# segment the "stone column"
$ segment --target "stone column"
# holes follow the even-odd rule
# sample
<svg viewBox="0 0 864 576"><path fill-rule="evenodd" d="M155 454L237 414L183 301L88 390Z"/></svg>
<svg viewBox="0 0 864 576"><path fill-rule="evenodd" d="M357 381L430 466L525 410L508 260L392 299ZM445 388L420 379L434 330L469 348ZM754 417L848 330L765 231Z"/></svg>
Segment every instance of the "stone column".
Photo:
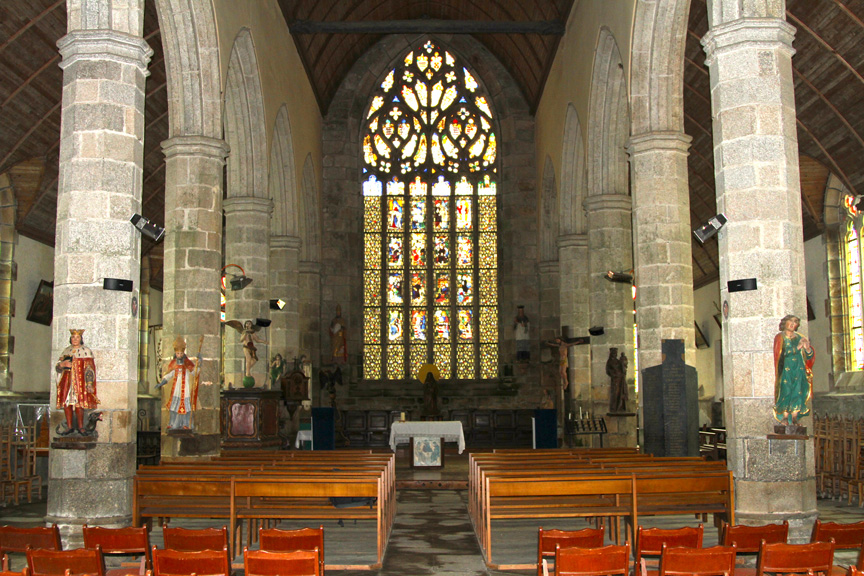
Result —
<svg viewBox="0 0 864 576"><path fill-rule="evenodd" d="M141 210L145 79L152 50L140 36L105 29L81 30L76 14L70 14L70 32L58 41L64 71L56 229L52 357L57 358L69 342L71 328L84 328L83 343L94 352L99 410L102 420L95 425L98 438L91 449L51 449L49 459L49 491L46 522L60 525L66 548L81 544L80 524L122 526L130 524L132 508L132 480L136 467L135 447L138 337L137 320L131 313L131 301L137 294L140 271L140 234L129 222L130 215ZM136 283L133 292L103 290L103 278L127 279ZM52 410L52 431L65 419L62 410ZM51 407L56 407L56 380L52 363Z"/></svg>
<svg viewBox="0 0 864 576"><path fill-rule="evenodd" d="M685 343L685 362L692 366L695 360L695 346L692 261L687 158L691 137L682 132L668 131L647 133L631 137L629 144L633 197L633 222L637 316L639 335L639 364L644 368L658 365L662 363L661 341L668 339L682 339Z"/></svg>
<svg viewBox="0 0 864 576"><path fill-rule="evenodd" d="M786 314L800 315L804 322L799 331L807 335L804 256L792 65L794 28L785 22L785 2L742 3L735 0L708 0L710 29L703 40L710 72L718 210L730 220L718 236L721 298L730 311L723 328L724 378L728 460L736 481L736 516L741 524L790 521L790 541L805 541L817 513L812 439L772 439L774 392L773 342L780 320ZM756 277L759 290L728 293L728 280Z"/></svg>
<svg viewBox="0 0 864 576"><path fill-rule="evenodd" d="M197 409L194 416L195 438L183 438L163 434L170 420L165 406L168 392L167 387L162 387L162 457L205 456L220 453L220 361L221 357L220 294L220 269L222 265L222 187L224 166L228 148L224 141L203 136L178 136L162 142L166 160L164 259L163 336L167 341L163 346L163 353L172 354L172 343L178 334L187 340L187 352L194 356L203 335L202 362Z"/></svg>
<svg viewBox="0 0 864 576"><path fill-rule="evenodd" d="M604 278L609 269L616 272L629 271L633 262L630 226L631 218L631 199L628 195L610 193L587 197L584 204L587 211L590 285L590 325L604 327L604 335L592 337L591 350L591 387L590 412L593 417L605 416L609 412L610 394L610 380L605 371L609 350L613 346L626 354L629 361L628 372L633 368L633 311L632 289L630 284L612 283ZM604 442L604 446L636 446L636 419L606 418L609 434Z"/></svg>
<svg viewBox="0 0 864 576"><path fill-rule="evenodd" d="M15 225L17 218L17 202L14 192L14 188L8 174L0 175L0 390L12 390L13 375L10 369L11 357L14 352L14 338L11 334L11 323L15 313L15 302L13 296L13 284L17 279L17 264L14 259L15 247L17 243L17 235Z"/></svg>
<svg viewBox="0 0 864 576"><path fill-rule="evenodd" d="M321 350L320 345L323 329L321 317L321 265L317 262L303 260L299 261L299 299L300 353L308 355L316 372L321 366ZM318 399L315 395L319 389L313 388L313 401L317 405Z"/></svg>
<svg viewBox="0 0 864 576"><path fill-rule="evenodd" d="M282 310L270 310L270 316L272 323L270 328L271 356L280 353L290 363L302 354L300 350L299 301L299 253L302 240L296 236L270 236L270 299L283 299L286 303Z"/></svg>
<svg viewBox="0 0 864 576"><path fill-rule="evenodd" d="M150 278L151 272L149 256L143 256L141 260L139 308L137 312L138 318L139 343L138 350L138 394L148 395L150 386L148 375L149 359L150 293Z"/></svg>
<svg viewBox="0 0 864 576"><path fill-rule="evenodd" d="M561 333L561 323L559 311L559 265L557 261L545 261L538 264L540 284L540 329L541 339L545 341L553 338ZM568 336L573 336L572 331Z"/></svg>
<svg viewBox="0 0 864 576"><path fill-rule="evenodd" d="M223 204L225 215L225 266L226 278L230 280L232 274L239 275L239 270L230 264L239 265L253 282L241 290L232 290L229 283L226 293L226 320L254 321L258 318L269 319L269 260L270 254L269 243L270 217L273 207L272 199L247 196L228 197ZM240 335L237 331L225 328L225 373L226 383L233 383L234 387L242 387L245 367L245 359L240 342ZM268 343L256 344L259 361L252 369L258 387L269 385L268 373L269 343L270 329L258 330L257 336Z"/></svg>
<svg viewBox="0 0 864 576"><path fill-rule="evenodd" d="M560 235L558 241L560 296L560 321L562 325L570 326L571 336L587 336L590 325L588 250L588 238L586 234ZM591 374L591 346L577 346L572 348L568 375L574 401L576 405L582 408L583 412L589 410Z"/></svg>

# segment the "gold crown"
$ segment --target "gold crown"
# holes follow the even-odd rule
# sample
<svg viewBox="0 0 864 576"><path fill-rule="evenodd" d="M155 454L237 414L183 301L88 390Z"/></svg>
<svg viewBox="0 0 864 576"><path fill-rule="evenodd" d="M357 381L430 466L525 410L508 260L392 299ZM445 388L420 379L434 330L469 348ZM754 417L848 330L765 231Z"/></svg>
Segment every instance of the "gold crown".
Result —
<svg viewBox="0 0 864 576"><path fill-rule="evenodd" d="M83 334L85 331L85 329L71 329L69 330L71 335L76 335L83 336Z"/></svg>

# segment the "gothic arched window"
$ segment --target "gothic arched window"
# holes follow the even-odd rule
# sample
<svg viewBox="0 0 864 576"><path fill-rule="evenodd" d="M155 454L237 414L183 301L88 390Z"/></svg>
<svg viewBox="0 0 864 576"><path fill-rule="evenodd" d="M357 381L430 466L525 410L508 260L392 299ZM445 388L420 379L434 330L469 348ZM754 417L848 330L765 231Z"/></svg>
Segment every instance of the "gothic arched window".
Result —
<svg viewBox="0 0 864 576"><path fill-rule="evenodd" d="M864 314L862 314L862 301L864 297L862 293L861 262L861 214L855 206L856 198L850 195L845 198L844 202L847 212L847 222L844 255L846 287L847 329L848 333L847 349L849 353L849 369L857 371L864 369Z"/></svg>
<svg viewBox="0 0 864 576"><path fill-rule="evenodd" d="M497 212L496 179L497 138L493 128L491 101L470 71L451 54L430 41L407 53L399 66L390 71L374 94L363 118L364 290L363 362L365 379L399 379L416 377L422 364L435 363L443 378L468 379L497 377L498 367Z"/></svg>

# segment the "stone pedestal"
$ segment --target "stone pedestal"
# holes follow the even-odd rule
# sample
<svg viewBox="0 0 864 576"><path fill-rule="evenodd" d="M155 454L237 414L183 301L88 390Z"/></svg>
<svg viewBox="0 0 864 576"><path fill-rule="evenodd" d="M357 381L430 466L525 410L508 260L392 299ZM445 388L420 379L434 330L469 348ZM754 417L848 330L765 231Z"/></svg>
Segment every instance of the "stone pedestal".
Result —
<svg viewBox="0 0 864 576"><path fill-rule="evenodd" d="M90 449L51 449L49 457L49 489L46 522L59 524L66 549L81 544L80 524L119 526L130 524L132 509L132 479L136 466L135 443L138 338L137 319L130 314L132 297L137 297L140 272L140 236L128 220L131 214L141 211L142 167L144 127L144 89L151 49L140 36L141 15L139 10L137 31L81 30L85 23L70 14L69 33L58 42L64 76L57 209L52 357L57 358L70 341L70 328L84 329L83 342L94 354L101 421L95 422L97 435L83 439ZM102 290L105 276L131 280L137 285L132 293ZM51 367L51 434L64 419L62 410L56 410L56 377ZM129 7L126 15L116 6L115 21L134 24L136 11Z"/></svg>
<svg viewBox="0 0 864 576"><path fill-rule="evenodd" d="M718 235L721 300L730 313L723 326L724 403L726 412L728 461L736 480L736 516L743 523L790 521L790 541L805 541L817 512L812 439L776 440L767 438L773 432L774 376L773 341L781 317L794 313L805 320L798 332L807 335L804 257L792 64L794 29L785 22L784 3L742 3L735 0L708 0L710 30L703 40L711 81L718 210L730 219ZM758 290L729 293L727 281L757 276Z"/></svg>

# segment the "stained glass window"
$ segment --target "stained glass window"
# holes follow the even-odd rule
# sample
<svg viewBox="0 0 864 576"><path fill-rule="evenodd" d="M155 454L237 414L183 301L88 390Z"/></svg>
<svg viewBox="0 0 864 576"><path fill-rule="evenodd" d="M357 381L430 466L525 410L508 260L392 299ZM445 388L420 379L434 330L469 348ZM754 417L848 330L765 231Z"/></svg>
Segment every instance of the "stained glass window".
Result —
<svg viewBox="0 0 864 576"><path fill-rule="evenodd" d="M420 365L435 362L444 378L489 379L498 376L497 203L497 138L493 128L491 100L475 76L451 54L429 40L400 59L400 65L389 72L371 98L364 119L365 132L362 138L364 215L364 377L371 380L415 378Z"/></svg>
<svg viewBox="0 0 864 576"><path fill-rule="evenodd" d="M846 197L844 204L847 210L848 221L845 242L846 301L849 340L848 345L850 364L850 369L858 371L864 369L864 311L862 311L861 244L860 238L861 220L860 215L855 205L855 197L850 195Z"/></svg>
<svg viewBox="0 0 864 576"><path fill-rule="evenodd" d="M430 41L407 53L398 66L389 72L371 98L364 118L365 132L362 138L364 215L364 376L368 379L401 379L414 377L424 363L435 363L444 378L495 378L498 374L497 208L497 139L493 129L491 101L474 75L447 51Z"/></svg>

